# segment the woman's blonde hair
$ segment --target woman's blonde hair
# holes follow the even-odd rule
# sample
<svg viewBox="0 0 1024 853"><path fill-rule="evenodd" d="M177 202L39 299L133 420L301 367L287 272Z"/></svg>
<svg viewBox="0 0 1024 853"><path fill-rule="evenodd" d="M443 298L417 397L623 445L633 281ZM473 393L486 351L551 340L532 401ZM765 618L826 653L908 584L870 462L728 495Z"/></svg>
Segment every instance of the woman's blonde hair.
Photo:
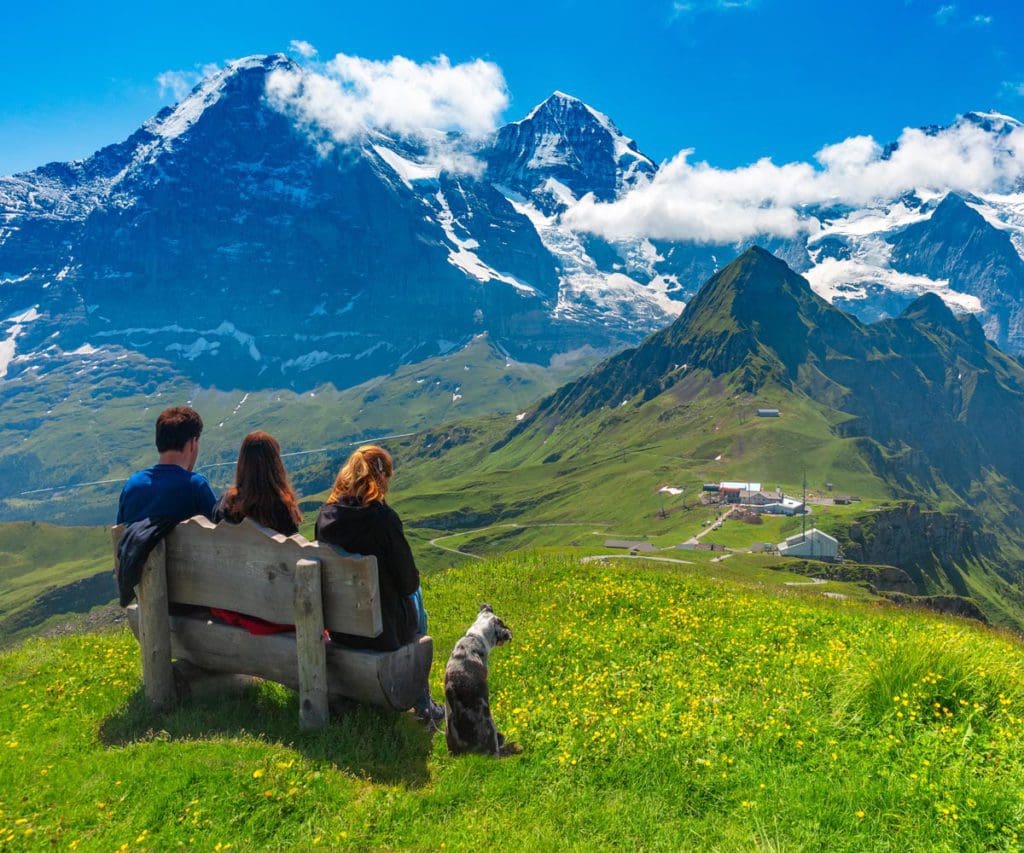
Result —
<svg viewBox="0 0 1024 853"><path fill-rule="evenodd" d="M361 505L384 499L388 489L388 484L394 470L392 457L387 451L377 445L365 445L353 452L337 474L327 503L337 503L343 498L353 498Z"/></svg>

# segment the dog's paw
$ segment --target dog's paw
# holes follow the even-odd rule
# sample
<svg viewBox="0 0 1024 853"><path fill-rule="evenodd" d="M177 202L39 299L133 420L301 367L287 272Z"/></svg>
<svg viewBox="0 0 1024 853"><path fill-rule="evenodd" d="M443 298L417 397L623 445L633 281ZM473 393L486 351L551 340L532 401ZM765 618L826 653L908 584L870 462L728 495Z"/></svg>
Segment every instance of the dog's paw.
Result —
<svg viewBox="0 0 1024 853"><path fill-rule="evenodd" d="M498 757L507 757L523 753L523 748L518 743L505 741L499 748Z"/></svg>

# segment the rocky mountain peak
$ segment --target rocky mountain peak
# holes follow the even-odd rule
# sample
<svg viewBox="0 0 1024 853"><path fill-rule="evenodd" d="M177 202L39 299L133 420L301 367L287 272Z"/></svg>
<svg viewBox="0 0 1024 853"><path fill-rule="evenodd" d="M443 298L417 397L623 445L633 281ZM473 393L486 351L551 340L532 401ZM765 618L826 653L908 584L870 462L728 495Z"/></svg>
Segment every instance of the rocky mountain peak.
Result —
<svg viewBox="0 0 1024 853"><path fill-rule="evenodd" d="M912 302L900 315L901 319L929 325L947 330L959 335L962 331L962 327L953 312L945 302L936 293L925 293Z"/></svg>
<svg viewBox="0 0 1024 853"><path fill-rule="evenodd" d="M806 313L814 314L830 306L813 293L807 281L792 271L786 263L760 246L754 246L749 248L710 279L701 289L684 312L676 322L677 326L691 327L695 324L726 328L750 328L755 324L759 325L773 317L795 316Z"/></svg>
<svg viewBox="0 0 1024 853"><path fill-rule="evenodd" d="M556 91L521 120L507 125L499 129L490 147L484 152L489 174L495 181L528 196L538 191L546 191L551 179L569 189L577 198L591 192L601 200L612 200L639 179L652 176L656 170L655 163L639 151L634 141L622 134L608 117L575 97Z"/></svg>
<svg viewBox="0 0 1024 853"><path fill-rule="evenodd" d="M175 139L190 130L212 108L223 101L238 112L251 113L259 109L265 94L267 77L274 71L296 71L300 67L284 54L250 56L229 62L222 68L206 77L193 89L191 93L174 106L163 110L143 125L144 129L157 136L167 140Z"/></svg>
<svg viewBox="0 0 1024 853"><path fill-rule="evenodd" d="M963 115L962 120L978 126L987 132L999 134L1007 133L1024 126L1021 121L1011 116L996 112L972 111Z"/></svg>

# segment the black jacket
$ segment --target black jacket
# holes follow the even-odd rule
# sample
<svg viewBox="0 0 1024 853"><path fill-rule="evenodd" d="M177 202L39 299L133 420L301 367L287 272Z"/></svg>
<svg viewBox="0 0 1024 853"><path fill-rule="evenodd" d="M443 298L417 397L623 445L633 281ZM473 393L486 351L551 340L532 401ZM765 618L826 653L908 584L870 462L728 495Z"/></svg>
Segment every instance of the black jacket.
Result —
<svg viewBox="0 0 1024 853"><path fill-rule="evenodd" d="M325 504L316 521L315 534L318 541L334 544L351 553L377 556L383 630L379 636L373 639L332 632L331 639L350 647L393 650L413 640L417 634L418 620L416 608L408 597L420 586L419 574L400 519L395 511L385 503L377 501L363 506L352 504Z"/></svg>
<svg viewBox="0 0 1024 853"><path fill-rule="evenodd" d="M116 569L120 607L126 607L135 597L135 588L141 579L144 566L153 549L177 524L179 520L171 518L156 517L142 519L127 525L118 544L118 564Z"/></svg>

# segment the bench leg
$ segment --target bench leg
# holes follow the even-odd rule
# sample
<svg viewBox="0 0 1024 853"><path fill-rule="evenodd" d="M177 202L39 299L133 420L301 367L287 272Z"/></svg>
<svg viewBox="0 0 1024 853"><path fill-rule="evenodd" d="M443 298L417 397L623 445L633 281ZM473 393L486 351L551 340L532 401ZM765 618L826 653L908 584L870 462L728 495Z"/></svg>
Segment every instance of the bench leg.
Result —
<svg viewBox="0 0 1024 853"><path fill-rule="evenodd" d="M139 639L141 650L144 687L147 698L155 711L166 711L173 707L177 699L171 659L171 647L166 567L166 544L161 541L153 550L143 569L141 580L137 587L137 596L139 603Z"/></svg>
<svg viewBox="0 0 1024 853"><path fill-rule="evenodd" d="M321 564L318 560L297 560L295 572L295 600L294 604L300 709L300 727L307 729L323 728L328 722L328 703L322 591Z"/></svg>

